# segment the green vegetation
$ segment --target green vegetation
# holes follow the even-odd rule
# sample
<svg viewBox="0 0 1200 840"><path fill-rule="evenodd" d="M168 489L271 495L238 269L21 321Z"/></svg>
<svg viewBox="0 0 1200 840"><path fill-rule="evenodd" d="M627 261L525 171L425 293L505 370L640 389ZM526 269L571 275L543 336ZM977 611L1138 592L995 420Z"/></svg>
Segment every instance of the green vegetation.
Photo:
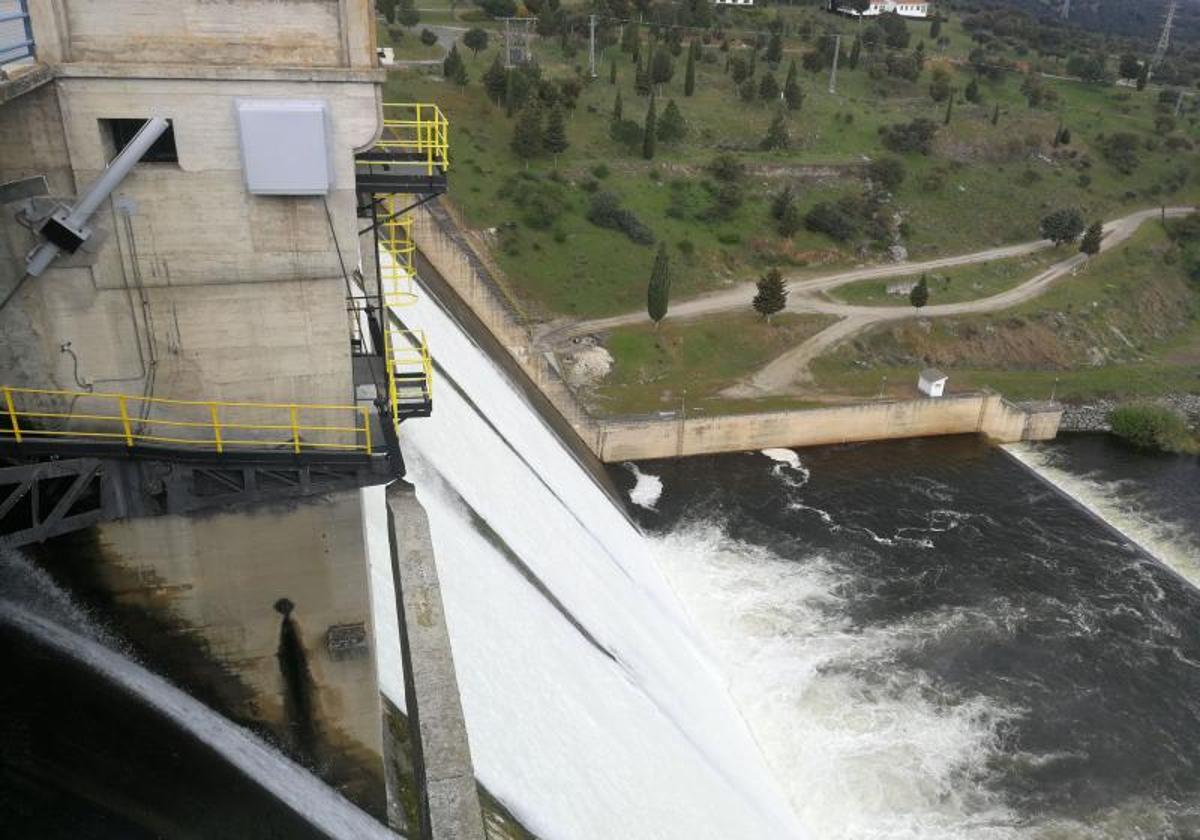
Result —
<svg viewBox="0 0 1200 840"><path fill-rule="evenodd" d="M650 324L620 328L607 335L606 346L616 361L612 371L590 397L593 409L603 414L616 415L678 410L685 390L690 417L700 410L711 413L774 408L800 404L794 399L729 403L716 396L721 390L736 383L738 379L832 323L834 319L825 316L780 314L769 324L747 308L745 312L699 321L677 322L667 319L657 331Z"/></svg>
<svg viewBox="0 0 1200 840"><path fill-rule="evenodd" d="M957 303L986 298L1010 289L1033 277L1051 265L1069 257L1073 251L1067 248L1050 248L1024 256L954 267L927 273L931 305ZM919 280L919 275L906 275L873 280L858 281L826 292L827 296L839 302L857 305L883 305L910 306L907 294L888 294L888 286L903 286Z"/></svg>
<svg viewBox="0 0 1200 840"><path fill-rule="evenodd" d="M1185 417L1171 408L1152 404L1132 404L1121 406L1110 412L1109 418L1113 434L1137 448L1152 451L1183 453L1200 451L1195 437L1189 428Z"/></svg>
<svg viewBox="0 0 1200 840"><path fill-rule="evenodd" d="M883 376L887 376L891 394L911 394L916 369L931 364L949 372L954 389L991 387L1014 399L1045 399L1052 395L1070 400L1112 397L1135 399L1169 392L1200 393L1200 285L1188 278L1179 249L1159 224L1146 224L1126 245L1095 257L1075 274L1060 279L1041 296L1011 309L988 315L942 318L927 322L909 321L877 329L818 360L813 367L818 385L828 392L859 396L876 395Z"/></svg>

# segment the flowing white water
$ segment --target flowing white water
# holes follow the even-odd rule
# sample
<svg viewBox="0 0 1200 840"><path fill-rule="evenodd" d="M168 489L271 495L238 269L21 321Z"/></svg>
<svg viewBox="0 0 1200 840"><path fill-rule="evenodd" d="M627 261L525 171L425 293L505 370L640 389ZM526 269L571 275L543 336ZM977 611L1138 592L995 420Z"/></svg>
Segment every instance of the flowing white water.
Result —
<svg viewBox="0 0 1200 840"><path fill-rule="evenodd" d="M1039 476L1114 528L1132 542L1194 585L1200 587L1200 547L1179 525L1164 521L1139 506L1135 498L1123 489L1120 483L1101 480L1094 476L1073 474L1059 466L1049 448L1027 443L1018 443L1003 447L1007 453Z"/></svg>
<svg viewBox="0 0 1200 840"><path fill-rule="evenodd" d="M410 474L429 517L471 746L479 779L524 823L543 838L785 838L805 836L740 714L709 651L701 645L655 562L654 548L591 479L493 363L427 296L404 316L426 330L444 374L435 380L435 417L403 425L403 443ZM367 524L372 559L380 678L392 701L403 705L384 528L378 519ZM368 498L368 508L380 509L378 495Z"/></svg>
<svg viewBox="0 0 1200 840"><path fill-rule="evenodd" d="M120 686L139 698L211 748L297 814L332 838L353 840L397 838L394 834L304 769L197 700L118 652L10 601L0 599L0 619L91 669L101 678Z"/></svg>

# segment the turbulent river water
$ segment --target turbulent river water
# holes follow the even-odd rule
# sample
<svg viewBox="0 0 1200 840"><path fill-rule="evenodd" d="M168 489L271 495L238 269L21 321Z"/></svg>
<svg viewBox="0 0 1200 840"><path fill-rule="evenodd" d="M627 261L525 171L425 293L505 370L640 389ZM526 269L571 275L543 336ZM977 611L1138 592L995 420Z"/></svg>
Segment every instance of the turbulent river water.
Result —
<svg viewBox="0 0 1200 840"><path fill-rule="evenodd" d="M1051 445L993 449L970 437L643 463L614 471L655 543L660 563L690 616L709 639L759 745L806 827L821 838L1112 838L1200 837L1200 593L1196 590L1200 540L1200 460L1138 455L1101 438L1074 437ZM1107 516L1120 532L1099 522L1085 507Z"/></svg>

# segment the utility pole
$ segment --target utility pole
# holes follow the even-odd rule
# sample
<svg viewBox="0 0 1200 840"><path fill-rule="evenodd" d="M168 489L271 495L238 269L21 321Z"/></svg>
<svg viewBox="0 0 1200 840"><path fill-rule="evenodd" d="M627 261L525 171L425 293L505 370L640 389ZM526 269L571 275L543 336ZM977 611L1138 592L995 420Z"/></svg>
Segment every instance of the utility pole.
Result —
<svg viewBox="0 0 1200 840"><path fill-rule="evenodd" d="M1153 74L1164 58L1169 48L1170 42L1170 36L1174 18L1176 11L1178 0L1171 0L1167 13L1160 39L1150 64L1150 68L1148 76Z"/></svg>
<svg viewBox="0 0 1200 840"><path fill-rule="evenodd" d="M1174 116L1178 117L1181 112L1184 95L1182 88L1178 94L1177 99L1174 110Z"/></svg>
<svg viewBox="0 0 1200 840"><path fill-rule="evenodd" d="M1064 21L1069 19L1071 0L1064 0L1061 12L1061 17Z"/></svg>
<svg viewBox="0 0 1200 840"><path fill-rule="evenodd" d="M595 44L595 32L596 16L593 14L589 16L589 69L591 78L596 78L597 74L596 69Z"/></svg>
<svg viewBox="0 0 1200 840"><path fill-rule="evenodd" d="M839 57L840 53L840 33L835 36L835 53L833 59L830 78L829 89L829 94L836 94L836 81Z"/></svg>

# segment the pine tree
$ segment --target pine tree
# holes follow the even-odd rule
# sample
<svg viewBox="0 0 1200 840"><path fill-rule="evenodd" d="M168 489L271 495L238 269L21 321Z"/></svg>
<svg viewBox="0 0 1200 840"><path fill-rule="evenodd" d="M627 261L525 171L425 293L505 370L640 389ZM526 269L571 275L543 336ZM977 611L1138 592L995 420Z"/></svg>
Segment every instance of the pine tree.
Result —
<svg viewBox="0 0 1200 840"><path fill-rule="evenodd" d="M912 306L918 310L923 307L928 303L930 295L926 275L922 274L918 284L911 289L909 299Z"/></svg>
<svg viewBox="0 0 1200 840"><path fill-rule="evenodd" d="M660 48L654 52L650 65L650 75L652 83L660 85L669 81L673 77L674 67L670 53L666 49Z"/></svg>
<svg viewBox="0 0 1200 840"><path fill-rule="evenodd" d="M686 136L686 125L681 113L674 100L669 100L662 116L657 125L657 140L668 143L680 141Z"/></svg>
<svg viewBox="0 0 1200 840"><path fill-rule="evenodd" d="M849 58L849 65L852 70L857 68L860 60L862 47L861 36L856 36L852 46Z"/></svg>
<svg viewBox="0 0 1200 840"><path fill-rule="evenodd" d="M777 81L772 73L765 73L760 82L758 94L760 99L766 102L770 102L778 100L780 91Z"/></svg>
<svg viewBox="0 0 1200 840"><path fill-rule="evenodd" d="M555 161L557 166L557 156L566 150L569 145L566 135L566 129L563 111L560 107L556 106L550 112L542 139L543 148L549 153L555 155Z"/></svg>
<svg viewBox="0 0 1200 840"><path fill-rule="evenodd" d="M753 77L747 77L738 88L738 94L743 101L750 102L754 100L757 90Z"/></svg>
<svg viewBox="0 0 1200 840"><path fill-rule="evenodd" d="M639 41L638 26L636 23L628 23L624 25L622 32L621 50L633 54L635 51L635 44Z"/></svg>
<svg viewBox="0 0 1200 840"><path fill-rule="evenodd" d="M695 87L695 50L689 50L686 66L684 88L684 95L688 97L693 95Z"/></svg>
<svg viewBox="0 0 1200 840"><path fill-rule="evenodd" d="M443 62L443 77L452 81L460 86L465 86L468 81L467 71L464 63L457 49L457 44L454 44L445 58Z"/></svg>
<svg viewBox="0 0 1200 840"><path fill-rule="evenodd" d="M521 111L515 123L511 146L512 151L520 158L527 160L535 156L541 152L543 144L542 123L542 115L540 110L535 104L530 104Z"/></svg>
<svg viewBox="0 0 1200 840"><path fill-rule="evenodd" d="M770 268L757 282L757 292L752 301L753 308L769 322L773 315L783 310L786 306L788 292L781 273L777 268Z"/></svg>
<svg viewBox="0 0 1200 840"><path fill-rule="evenodd" d="M654 159L656 148L657 127L655 97L651 94L650 100L643 129L642 157L647 160Z"/></svg>
<svg viewBox="0 0 1200 840"><path fill-rule="evenodd" d="M612 113L611 121L615 123L620 121L623 117L623 108L620 89L619 91L618 89L614 102Z"/></svg>
<svg viewBox="0 0 1200 840"><path fill-rule="evenodd" d="M791 60L783 91L783 95L788 109L793 111L800 110L802 106L804 98L803 91L798 82L798 74L795 60Z"/></svg>
<svg viewBox="0 0 1200 840"><path fill-rule="evenodd" d="M1080 251L1090 257L1099 253L1103 236L1103 224L1098 221L1089 226L1082 239Z"/></svg>
<svg viewBox="0 0 1200 840"><path fill-rule="evenodd" d="M610 85L615 85L617 81L617 68L615 59L610 61Z"/></svg>
<svg viewBox="0 0 1200 840"><path fill-rule="evenodd" d="M769 127L766 135L759 146L766 151L785 149L791 145L783 110L777 112L775 117Z"/></svg>
<svg viewBox="0 0 1200 840"><path fill-rule="evenodd" d="M669 258L665 243L660 243L656 256L648 288L647 299L647 313L657 328L666 315L668 310L671 278L670 273Z"/></svg>
<svg viewBox="0 0 1200 840"><path fill-rule="evenodd" d="M499 53L497 53L492 63L482 77L482 83L489 98L498 105L504 101L507 88L507 74L501 62Z"/></svg>

